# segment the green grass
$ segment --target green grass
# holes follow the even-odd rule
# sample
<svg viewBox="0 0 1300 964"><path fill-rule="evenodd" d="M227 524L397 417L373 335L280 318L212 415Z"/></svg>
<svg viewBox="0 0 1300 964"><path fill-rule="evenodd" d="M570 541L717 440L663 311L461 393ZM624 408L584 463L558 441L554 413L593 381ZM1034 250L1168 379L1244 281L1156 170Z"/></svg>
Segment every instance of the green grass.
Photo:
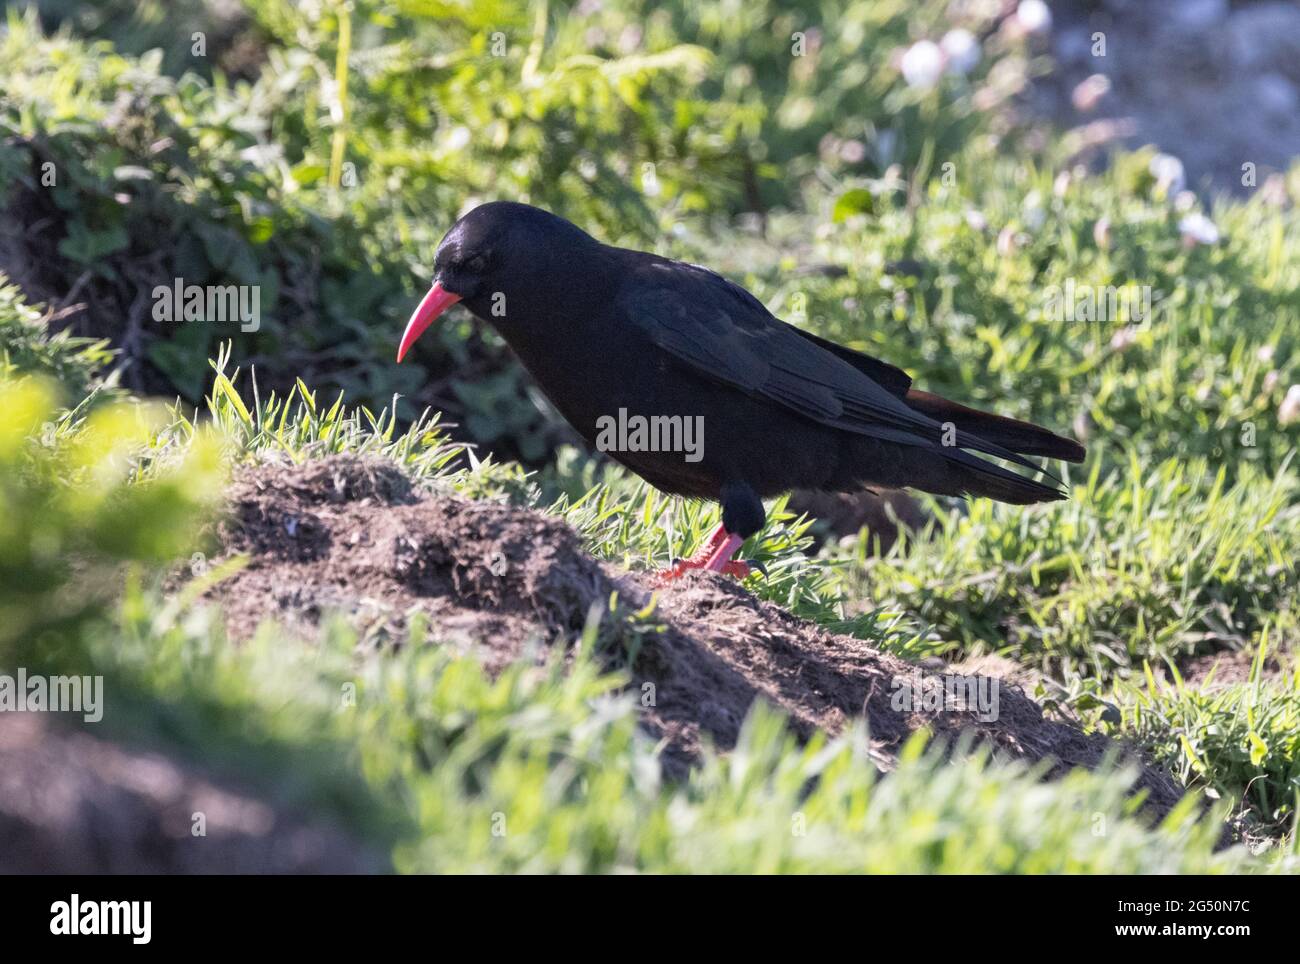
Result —
<svg viewBox="0 0 1300 964"><path fill-rule="evenodd" d="M622 693L623 680L598 670L590 651L599 633L592 623L576 661L516 665L490 680L476 661L423 643L430 630L417 626L412 644L397 651L357 651L351 633L335 625L319 648L302 646L267 626L249 646L229 646L212 614L191 606L203 580L166 602L129 585L119 613L68 635L62 646L33 653L47 665L104 673L116 698L110 734L165 747L238 774L273 797L335 816L372 845L390 850L396 869L408 871L492 871L811 872L815 871L1232 872L1281 868L1280 857L1249 858L1240 851L1214 852L1218 831L1213 815L1197 818L1191 800L1159 828L1146 827L1124 792L1130 776L1104 772L1046 784L1022 768L994 765L978 753L950 762L916 743L890 778L878 779L861 751L861 733L798 746L776 715L756 707L739 746L725 757L709 757L686 785L663 785L651 746L637 731L635 702ZM245 456L307 458L324 451L357 451L396 458L431 485L483 486L491 468L455 467L453 450L438 430L423 425L398 435L388 419L321 405L301 388L290 400L237 401L229 379L212 397L209 409L229 448ZM625 496L608 503L584 530L593 547L642 559L657 527L653 501L624 481ZM193 422L179 419L146 439L142 486L193 447ZM79 451L96 424L85 419L70 430L66 444ZM707 530L711 518L695 509L682 537ZM27 453L39 465L52 454L38 446ZM822 579L829 570L813 565L802 578ZM559 509L579 519L584 509L559 502Z"/></svg>
<svg viewBox="0 0 1300 964"><path fill-rule="evenodd" d="M1188 686L1175 670L1170 683L1160 682L1148 669L1143 686L1127 684L1117 688L1115 697L1122 710L1121 731L1134 737L1190 787L1205 788L1211 797L1227 801L1247 833L1274 837L1293 827L1300 788L1300 673L1293 669L1275 683L1264 678L1263 666L1269 647L1266 635L1256 653L1248 681L1213 687L1212 679L1197 687Z"/></svg>
<svg viewBox="0 0 1300 964"><path fill-rule="evenodd" d="M1265 859L1215 850L1216 821L1185 810L1152 829L1133 814L1123 773L1100 773L1043 785L1032 773L966 755L953 764L917 746L888 780L877 779L859 754L856 734L799 748L777 718L758 707L737 751L707 761L685 786L664 786L619 678L602 675L588 654L566 668L519 665L492 681L474 661L419 642L398 652L355 653L351 633L335 626L317 651L267 629L249 647L230 647L209 613L192 608L198 585L167 602L129 586L119 614L66 630L59 646L27 652L54 665L93 663L123 696L112 731L239 773L271 794L337 817L406 870L832 871L841 870L1204 872L1274 869L1284 847ZM768 525L745 551L769 564L770 578L750 580L753 591L822 623L910 656L994 648L1079 686L1121 677L1134 666L1226 645L1252 645L1270 628L1276 645L1294 646L1295 480L1284 468L1271 477L1252 465L1235 474L1171 458L1150 470L1133 453L1100 454L1068 503L1026 510L982 504L942 509L933 532L868 563L853 546L810 559L807 523L773 504ZM197 470L187 455L212 434L227 463L270 457L298 461L344 451L391 459L423 484L553 511L574 524L593 554L640 569L689 552L716 522L716 507L670 502L617 470L569 457L541 476L474 457L431 417L401 428L390 412L353 409L297 383L285 398L261 391L223 355L212 364L214 387L202 415L179 405L150 422L115 422L75 409L48 409L28 422L56 421L55 437L13 450L37 468L29 476L76 494L79 472L54 468L63 454L121 450L89 439L116 430L133 453L117 471L144 490L189 464L190 481L219 476L218 462ZM1122 689L1120 734L1139 739L1187 781L1224 799L1220 813L1248 814L1252 826L1279 837L1292 822L1294 692L1260 681L1219 695ZM56 344L28 357L77 351L76 344ZM90 511L111 515L112 503L95 501ZM292 759L293 781L279 777Z"/></svg>
<svg viewBox="0 0 1300 964"><path fill-rule="evenodd" d="M575 659L513 665L491 680L473 657L451 657L417 627L410 645L395 651L357 652L352 634L336 626L319 648L301 646L268 628L246 646L229 646L212 620L131 591L117 620L88 635L82 658L107 676L116 708L105 724L111 734L182 749L221 772L233 770L270 797L343 820L362 840L391 852L395 869L407 872L995 872L1228 873L1287 869L1281 855L1251 859L1239 848L1215 851L1219 830L1213 815L1199 815L1191 799L1155 828L1136 815L1126 772L1077 773L1060 782L1044 783L1035 772L962 752L954 762L915 738L887 779L875 775L859 732L799 745L776 714L757 705L735 749L724 757L709 753L687 784L664 785L650 741L636 729L636 702L591 658L598 625L590 623Z"/></svg>
<svg viewBox="0 0 1300 964"><path fill-rule="evenodd" d="M896 606L935 626L954 651L997 651L1067 681L1083 676L1103 680L1127 675L1147 661L1177 660L1201 652L1250 644L1270 618L1278 621L1278 645L1292 650L1300 641L1296 620L1297 573L1294 562L1300 552L1300 513L1294 472L1287 465L1272 476L1246 468L1232 484L1203 460L1168 459L1151 467L1131 452L1124 471L1101 475L1098 469L1072 490L1070 501L1026 511L979 501L958 509L941 507L932 532L896 547L887 557L863 560L849 577L850 595Z"/></svg>
<svg viewBox="0 0 1300 964"><path fill-rule="evenodd" d="M99 400L112 395L115 378L102 378L101 374L114 358L106 339L72 337L66 330L50 338L42 313L28 303L16 286L9 283L0 271L0 377L14 378L20 374L45 376L58 384L68 397L79 400Z"/></svg>
<svg viewBox="0 0 1300 964"><path fill-rule="evenodd" d="M974 102L999 77L1042 69L1022 48L988 49L978 71L926 93L905 86L894 64L897 46L945 29L946 3L752 5L730 18L687 3L647 11L632 0L609 0L584 20L559 7L511 2L397 22L371 3L353 7L347 52L333 14L312 20L284 0L260 0L249 7L266 59L237 84L205 65L197 77L176 54L123 53L73 32L45 37L32 17L11 16L0 38L0 171L61 299L76 290L105 336L124 333L143 272L263 286L266 325L254 336L146 325L125 360L184 397L166 407L127 396L110 370L120 361L100 338L48 337L46 313L0 282L0 660L104 671L118 695L111 733L200 760L342 823L406 871L930 871L1225 872L1294 869L1300 685L1294 675L1213 688L1187 685L1177 669L1193 656L1239 649L1294 661L1300 646L1300 500L1295 467L1300 427L1282 402L1300 379L1300 166L1285 175L1287 202L1168 197L1150 173L1150 150L1118 155L1101 175L1075 167L1068 136L1031 149ZM496 340L453 313L426 357L396 369L390 351L442 231L467 199L500 194L546 204L603 237L710 265L741 281L783 318L907 368L921 387L1082 436L1089 461L1068 471L1069 502L1030 508L931 500L932 526L874 558L870 532L813 550L809 523L778 501L742 553L767 565L745 588L804 617L911 658L996 652L1046 675L1054 708L1144 746L1198 794L1219 799L1215 815L1196 817L1194 801L1154 829L1135 816L1125 773L1077 774L1056 783L969 753L951 762L916 742L889 778L874 775L855 732L798 746L780 720L760 705L730 755L709 755L687 783L665 786L619 675L605 675L590 649L635 627L636 614L611 611L569 664L515 665L496 678L438 646L435 625L398 651L360 652L340 625L313 648L269 626L249 646L231 646L194 585L163 598L158 572L195 549L228 472L254 459L303 461L345 451L394 461L420 485L553 513L570 522L596 557L639 570L689 554L718 521L717 507L666 499L618 468L550 445L556 432ZM1066 321L1050 315L1050 294L1066 287L1145 287L1154 311L1141 319ZM791 58L788 38L805 21L835 23L812 60ZM1178 222L1194 211L1212 217L1223 237L1214 245L1187 245ZM1213 850L1224 816L1270 853ZM431 399L456 407L479 450L454 440ZM488 25L509 30L506 56L487 56ZM488 455L494 448L546 464L539 472ZM644 32L640 49L617 49L630 23ZM60 176L47 186L35 174L49 158ZM340 104L327 92L346 69Z"/></svg>

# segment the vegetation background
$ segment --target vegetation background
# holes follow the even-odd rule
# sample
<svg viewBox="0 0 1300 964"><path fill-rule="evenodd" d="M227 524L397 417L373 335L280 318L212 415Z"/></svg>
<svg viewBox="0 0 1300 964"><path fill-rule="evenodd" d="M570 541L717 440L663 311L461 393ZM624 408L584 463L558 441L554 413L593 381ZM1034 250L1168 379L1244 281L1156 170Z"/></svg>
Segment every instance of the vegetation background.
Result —
<svg viewBox="0 0 1300 964"><path fill-rule="evenodd" d="M1297 446L1300 441L1300 168L1260 168L1239 184L1192 183L1176 156L1115 143L1124 125L1096 119L1068 127L1035 111L1035 81L1054 78L1052 9L1031 0L727 0L714 4L628 0L307 0L48 0L4 5L0 61L0 668L104 674L114 707L94 736L159 753L334 828L364 867L410 871L1271 871L1292 869L1300 775ZM798 741L777 714L757 705L735 751L709 754L686 780L665 779L622 676L596 655L600 633L592 624L567 661L520 662L497 674L437 644L438 626L415 627L413 645L360 648L346 618L313 645L272 624L238 647L202 594L223 573L185 564L204 551L230 475L253 463L356 452L397 462L420 486L549 511L571 522L597 557L644 569L686 554L714 516L696 507L666 532L666 505L635 479L583 451L492 334L456 312L398 368L394 341L428 278L437 241L460 212L490 198L518 198L556 211L605 240L706 264L744 284L782 318L905 367L924 388L1076 433L1090 448L1065 504L1028 508L921 499L911 528L883 515L861 529L778 511L750 549L776 573L747 587L764 598L909 658L974 663L1018 682L1054 715L1137 744L1189 788L1189 804L1154 826L1126 793L1133 774L1113 769L1052 782L976 750L953 757L919 737L887 778L865 763L858 732ZM155 323L149 292L174 281L260 286L261 326ZM1065 286L1149 290L1154 308L1146 317L1056 317L1050 304ZM351 681L372 697L338 713L338 689ZM1106 92L1095 79L1074 98L1085 115ZM1054 7L1086 22L1104 3ZM812 815L808 834L791 834L791 814ZM1110 45L1136 42L1117 24Z"/></svg>

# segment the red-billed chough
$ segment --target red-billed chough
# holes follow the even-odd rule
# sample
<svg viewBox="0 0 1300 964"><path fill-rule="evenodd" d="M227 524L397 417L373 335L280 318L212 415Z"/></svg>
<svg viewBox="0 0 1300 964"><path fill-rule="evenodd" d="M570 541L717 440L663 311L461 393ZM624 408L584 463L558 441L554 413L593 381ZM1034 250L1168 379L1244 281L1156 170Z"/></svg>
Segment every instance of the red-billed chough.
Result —
<svg viewBox="0 0 1300 964"><path fill-rule="evenodd" d="M694 567L745 575L749 567L731 558L744 540L761 528L766 514L761 499L797 488L831 491L910 487L941 495L980 496L1020 505L1064 498L1062 491L979 457L980 452L1041 472L1026 456L1082 461L1084 447L1033 424L985 413L913 388L905 371L779 321L749 292L704 267L600 243L560 216L517 202L492 202L473 209L451 228L436 251L433 286L413 314L398 348L398 362L435 318L458 300L502 335L562 415L593 446L612 424L667 426L670 418L700 419L706 441L690 452L666 451L634 433L619 436L626 444L597 446L666 493L721 501L722 524L695 558L676 565L669 576Z"/></svg>

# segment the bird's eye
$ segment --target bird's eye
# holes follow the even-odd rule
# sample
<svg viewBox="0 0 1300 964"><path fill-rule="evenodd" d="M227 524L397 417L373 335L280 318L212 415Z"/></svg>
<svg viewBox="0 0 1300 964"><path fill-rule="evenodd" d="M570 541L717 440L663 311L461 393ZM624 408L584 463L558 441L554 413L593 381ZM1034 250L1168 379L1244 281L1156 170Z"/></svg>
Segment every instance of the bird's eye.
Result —
<svg viewBox="0 0 1300 964"><path fill-rule="evenodd" d="M487 256L480 254L469 259L464 265L468 270L476 273L481 272L487 267Z"/></svg>

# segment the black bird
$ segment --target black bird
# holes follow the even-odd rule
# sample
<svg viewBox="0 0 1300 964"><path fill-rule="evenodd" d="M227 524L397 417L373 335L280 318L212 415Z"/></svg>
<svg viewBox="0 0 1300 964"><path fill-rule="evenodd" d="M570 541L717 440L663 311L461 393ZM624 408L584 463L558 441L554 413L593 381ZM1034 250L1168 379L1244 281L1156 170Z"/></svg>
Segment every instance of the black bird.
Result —
<svg viewBox="0 0 1300 964"><path fill-rule="evenodd" d="M745 575L750 569L731 556L766 519L762 499L796 488L832 491L910 487L941 495L987 497L1016 505L1063 499L1064 492L974 455L980 452L1041 472L1026 456L1082 461L1084 447L1038 426L976 410L911 387L911 378L899 368L813 335L776 318L746 290L704 267L600 243L567 220L523 203L495 202L476 207L451 228L436 251L433 286L410 319L397 353L398 362L437 316L458 301L499 332L561 413L591 445L614 417L702 416L705 440L695 462L679 451L608 451L609 455L664 492L720 501L723 523L697 555L665 573L670 577L694 567Z"/></svg>

